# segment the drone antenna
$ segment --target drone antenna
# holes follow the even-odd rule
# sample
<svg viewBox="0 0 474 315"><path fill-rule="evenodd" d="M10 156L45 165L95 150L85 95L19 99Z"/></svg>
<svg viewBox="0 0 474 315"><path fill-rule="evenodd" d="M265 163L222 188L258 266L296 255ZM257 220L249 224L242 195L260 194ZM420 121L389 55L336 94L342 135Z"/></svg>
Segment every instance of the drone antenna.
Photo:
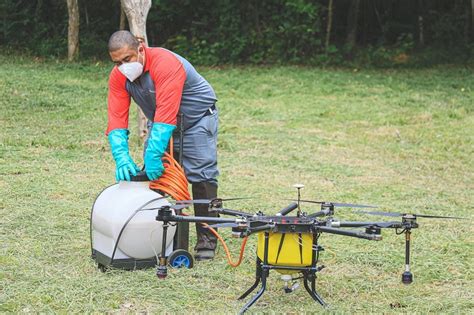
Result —
<svg viewBox="0 0 474 315"><path fill-rule="evenodd" d="M303 184L294 184L293 187L296 188L297 188L297 203L298 207L297 216L300 216L301 212L300 205L301 195L300 190L305 187L304 186Z"/></svg>

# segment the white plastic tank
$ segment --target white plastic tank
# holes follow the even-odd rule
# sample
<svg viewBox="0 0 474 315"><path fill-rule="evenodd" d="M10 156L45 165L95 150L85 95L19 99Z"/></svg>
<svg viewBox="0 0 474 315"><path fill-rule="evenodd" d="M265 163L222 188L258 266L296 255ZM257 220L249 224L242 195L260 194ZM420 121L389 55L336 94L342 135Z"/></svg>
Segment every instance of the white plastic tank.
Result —
<svg viewBox="0 0 474 315"><path fill-rule="evenodd" d="M149 189L149 181L122 181L117 184L110 186L100 193L93 206L91 216L91 243L94 257L98 254L102 257L110 258L110 265L115 260L135 260L155 258L161 254L163 227L163 222L156 221L157 209L170 203L158 193ZM166 256L173 251L173 240L176 230L176 226L169 224L166 239Z"/></svg>

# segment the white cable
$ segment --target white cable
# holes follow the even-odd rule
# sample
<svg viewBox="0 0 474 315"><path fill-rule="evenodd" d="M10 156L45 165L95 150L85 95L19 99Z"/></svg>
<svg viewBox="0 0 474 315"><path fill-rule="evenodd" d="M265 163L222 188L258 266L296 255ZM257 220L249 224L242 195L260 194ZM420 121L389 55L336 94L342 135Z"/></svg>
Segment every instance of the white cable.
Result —
<svg viewBox="0 0 474 315"><path fill-rule="evenodd" d="M304 244L302 243L306 241L303 240L303 237L301 237L301 242L299 241L300 237L296 237L296 233L290 233L292 234L294 239L297 244L302 246L303 247L306 245ZM311 247L313 251L317 251L318 249L317 245L316 248L315 246L314 248L313 243L311 240Z"/></svg>
<svg viewBox="0 0 474 315"><path fill-rule="evenodd" d="M157 260L157 262L159 262L159 258L157 253L156 250L156 249L153 245L153 239L152 241L153 234L155 231L159 229L159 227L157 227L151 231L150 234L150 246L153 250L154 253Z"/></svg>

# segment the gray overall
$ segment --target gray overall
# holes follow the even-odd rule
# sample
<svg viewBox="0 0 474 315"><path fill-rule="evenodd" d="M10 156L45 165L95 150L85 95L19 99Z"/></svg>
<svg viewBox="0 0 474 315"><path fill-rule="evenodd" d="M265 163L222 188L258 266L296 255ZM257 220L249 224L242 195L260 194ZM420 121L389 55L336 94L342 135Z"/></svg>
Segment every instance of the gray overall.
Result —
<svg viewBox="0 0 474 315"><path fill-rule="evenodd" d="M177 128L173 135L175 156L179 155L180 126L183 125L182 162L186 177L192 185L192 194L194 199L211 199L217 197L217 178L219 174L217 166L217 144L218 122L218 111L215 105L217 99L214 91L210 85L195 69L187 60L178 55L174 54L181 62L186 73L186 78L183 89L178 118ZM148 129L152 127L156 106L156 93L154 84L148 72L133 82L127 80L126 89L137 104L143 111L148 120ZM195 248L196 252L195 256L196 260L212 259L217 245L217 239L209 230L196 223L197 241ZM194 211L196 216L217 216L217 213L210 213L207 204L194 204ZM148 142L148 138L145 142L145 151Z"/></svg>
<svg viewBox="0 0 474 315"><path fill-rule="evenodd" d="M213 89L210 85L195 69L187 60L177 54L173 54L180 60L186 73L186 78L183 89L178 118L177 128L173 135L175 152L175 155L179 153L179 126L183 125L184 129L182 160L184 170L188 181L192 183L203 182L211 182L217 185L217 178L219 174L217 166L217 141L218 119L218 111L215 105L217 99ZM148 72L146 72L139 78L133 82L127 80L126 85L126 89L137 104L141 108L148 120L148 126L150 129L153 122L156 106L156 94L154 84ZM180 117L184 118L181 124ZM147 145L147 141L145 141L145 150Z"/></svg>

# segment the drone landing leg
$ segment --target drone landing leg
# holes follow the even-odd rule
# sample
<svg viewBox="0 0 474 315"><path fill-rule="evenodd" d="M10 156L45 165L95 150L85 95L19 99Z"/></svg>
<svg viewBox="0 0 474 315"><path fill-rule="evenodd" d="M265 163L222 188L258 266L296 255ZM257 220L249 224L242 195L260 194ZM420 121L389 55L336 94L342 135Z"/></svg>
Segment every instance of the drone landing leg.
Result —
<svg viewBox="0 0 474 315"><path fill-rule="evenodd" d="M261 297L264 292L266 288L266 279L268 271L263 271L261 279L262 285L259 291L253 296L251 300L244 305L240 311L239 314L242 314L249 308Z"/></svg>
<svg viewBox="0 0 474 315"><path fill-rule="evenodd" d="M257 257L257 261L256 274L257 278L254 284L250 289L245 292L243 296L247 295L257 286L259 281L261 281L261 287L259 291L254 295L250 301L245 304L240 311L238 315L242 314L249 308L261 297L264 292L266 288L266 281L269 274L268 255L269 233L265 232L264 252L263 265L261 260Z"/></svg>
<svg viewBox="0 0 474 315"><path fill-rule="evenodd" d="M313 274L309 276L305 275L304 278L304 284L305 288L309 294L312 298L323 306L327 306L327 305L318 293L316 292L315 287L316 276ZM310 281L311 283L311 287L310 289L308 282Z"/></svg>
<svg viewBox="0 0 474 315"><path fill-rule="evenodd" d="M316 271L312 270L311 271L303 272L304 280L303 282L306 290L312 298L324 307L328 306L321 297L316 291ZM323 249L317 244L318 239L318 234L313 234L313 248L317 248L318 254L313 249L312 258L312 268L316 268L316 263L317 265L319 255L319 251ZM321 270L325 266L320 266L317 270ZM308 282L311 282L311 289L309 286Z"/></svg>
<svg viewBox="0 0 474 315"><path fill-rule="evenodd" d="M241 300L248 296L258 285L260 282L262 276L261 261L257 256L256 267L256 278L254 284L244 293L237 299L240 300Z"/></svg>

